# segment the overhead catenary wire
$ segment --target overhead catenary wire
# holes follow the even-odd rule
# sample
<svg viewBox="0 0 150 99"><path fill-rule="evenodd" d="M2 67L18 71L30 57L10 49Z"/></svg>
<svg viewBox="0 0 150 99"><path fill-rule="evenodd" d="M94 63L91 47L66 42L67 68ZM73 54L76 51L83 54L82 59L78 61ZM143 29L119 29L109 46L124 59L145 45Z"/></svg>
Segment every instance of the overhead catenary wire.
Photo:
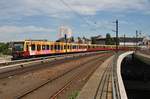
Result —
<svg viewBox="0 0 150 99"><path fill-rule="evenodd" d="M72 10L74 14L75 14L81 18L83 20L84 20L85 23L89 25L92 25L88 23L86 19L81 16L83 15L81 15L75 10L67 3L63 0L58 0L60 1L66 6L69 8L71 9L69 10Z"/></svg>
<svg viewBox="0 0 150 99"><path fill-rule="evenodd" d="M79 19L82 19L88 26L92 26L97 25L95 23L97 22L93 22L93 25L88 22L84 17L75 10L67 3L63 0L58 0L61 2L71 10L74 11L72 12L81 18ZM99 25L99 28L103 28L111 30L112 29L102 26L100 27ZM96 31L95 27L94 30Z"/></svg>

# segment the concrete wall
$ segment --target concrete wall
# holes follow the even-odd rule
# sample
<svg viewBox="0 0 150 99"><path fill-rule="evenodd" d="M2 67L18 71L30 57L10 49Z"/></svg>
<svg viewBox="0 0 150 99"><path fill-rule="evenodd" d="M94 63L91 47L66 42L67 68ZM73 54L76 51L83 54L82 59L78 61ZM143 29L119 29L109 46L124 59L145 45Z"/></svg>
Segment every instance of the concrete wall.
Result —
<svg viewBox="0 0 150 99"><path fill-rule="evenodd" d="M121 99L128 99L127 96L124 85L121 74L121 63L125 57L129 55L135 53L133 51L130 51L126 52L120 55L117 60L117 75L119 87L120 95L121 95Z"/></svg>

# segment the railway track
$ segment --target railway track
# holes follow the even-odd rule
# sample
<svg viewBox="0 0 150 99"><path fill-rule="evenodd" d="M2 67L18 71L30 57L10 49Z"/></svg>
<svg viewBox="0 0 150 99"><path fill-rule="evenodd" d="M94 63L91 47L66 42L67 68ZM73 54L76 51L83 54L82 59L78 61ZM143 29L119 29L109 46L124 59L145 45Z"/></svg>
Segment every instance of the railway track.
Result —
<svg viewBox="0 0 150 99"><path fill-rule="evenodd" d="M68 87L70 87L73 82L79 79L80 79L82 78L78 78L82 75L81 71L80 73L76 75L67 83L60 89L55 93L51 96L50 95L49 99L56 99L61 97L61 93L62 95L64 91L65 93L65 89L66 91ZM90 68L86 68L85 72L86 71L89 71L87 74L86 72L86 77L83 79L88 79L93 73L97 68L98 67L99 67L101 63L98 63L91 68L89 67ZM93 62L101 62L99 61L103 62L106 58L107 57L102 57L104 58L99 59L96 61ZM90 70L90 71L89 70L86 69L91 69Z"/></svg>
<svg viewBox="0 0 150 99"><path fill-rule="evenodd" d="M50 65L63 63L63 61L69 60L67 61L75 60L79 58L85 57L93 55L101 54L108 53L106 52L94 52L90 53L78 54L73 55L75 54L68 56L64 57L60 57L53 59L46 59L41 61L41 60L38 62L30 65L30 64L28 65L20 64L16 66L11 66L10 70L8 67L8 69L4 67L4 70L0 68L0 79L2 79L6 77L12 76L22 73L30 71L35 69L36 70L41 68L48 67L46 64L49 64ZM35 65L39 65L40 66L35 66Z"/></svg>
<svg viewBox="0 0 150 99"><path fill-rule="evenodd" d="M111 57L107 59L104 63L100 64L102 65L96 69L96 70L85 85L80 92L80 93L77 98L78 99L112 99L112 64L114 56L111 56Z"/></svg>
<svg viewBox="0 0 150 99"><path fill-rule="evenodd" d="M97 52L86 52L84 53L79 53L67 54L57 55L49 56L41 57L26 59L14 60L6 62L0 63L0 67L5 66L13 65L22 63L31 62L37 61L40 60L53 59L51 58L63 57L76 56L78 56L79 54L79 56L88 54L99 53ZM104 52L108 52L106 51L101 51L102 53ZM100 51L99 51L99 52L100 52Z"/></svg>
<svg viewBox="0 0 150 99"><path fill-rule="evenodd" d="M90 77L90 76L96 69L101 63L98 62L103 61L109 56L111 55L109 54L104 54L100 56L102 57L101 58L93 59L92 59L88 62L83 63L76 67L70 70L59 76L55 78L50 80L50 79L40 84L36 87L27 91L24 93L20 95L16 96L16 99L29 99L27 98L31 99L29 98L33 99L29 96L32 96L32 94L37 95L36 92L40 92L41 90L41 93L43 89L41 88L46 88L51 85L51 87L53 83L54 85L54 82L58 82L62 80L63 79L68 78L68 80L67 80L63 83L62 84L57 90L56 88L54 92L54 90L50 93L47 89L47 91L43 91L46 92L48 91L49 94L47 95L49 95L48 98L51 99L55 99L61 96L59 95L62 94L63 91L68 89L68 87L70 87L72 83L76 81L82 76L80 75L84 75L83 78L87 78L86 79ZM72 75L71 77L67 75ZM85 75L84 73L85 71ZM96 65L93 65L94 64Z"/></svg>
<svg viewBox="0 0 150 99"><path fill-rule="evenodd" d="M96 92L94 99L109 99L108 95L109 97L108 93L109 95L108 89L109 91L108 87L109 85L109 81L111 78L111 70L112 66L108 65L107 66L104 71L103 73L102 71L102 74L101 79Z"/></svg>

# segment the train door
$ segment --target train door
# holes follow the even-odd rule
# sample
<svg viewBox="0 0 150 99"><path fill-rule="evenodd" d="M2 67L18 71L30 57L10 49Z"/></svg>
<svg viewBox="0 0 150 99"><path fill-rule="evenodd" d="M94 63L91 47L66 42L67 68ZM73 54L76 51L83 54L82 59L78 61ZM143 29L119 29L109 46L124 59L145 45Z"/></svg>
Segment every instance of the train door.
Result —
<svg viewBox="0 0 150 99"><path fill-rule="evenodd" d="M29 42L25 42L24 45L24 49L25 53L24 51L24 57L26 57L26 58L30 56L29 49Z"/></svg>
<svg viewBox="0 0 150 99"><path fill-rule="evenodd" d="M30 55L32 55L31 45L27 45L28 48L27 49Z"/></svg>
<svg viewBox="0 0 150 99"><path fill-rule="evenodd" d="M26 45L26 51L29 51L29 45Z"/></svg>

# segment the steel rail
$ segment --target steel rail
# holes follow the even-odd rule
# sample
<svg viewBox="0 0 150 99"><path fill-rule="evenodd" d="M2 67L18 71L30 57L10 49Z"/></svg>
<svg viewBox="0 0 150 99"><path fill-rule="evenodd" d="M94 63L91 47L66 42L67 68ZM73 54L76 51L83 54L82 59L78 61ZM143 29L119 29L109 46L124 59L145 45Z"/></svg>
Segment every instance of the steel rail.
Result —
<svg viewBox="0 0 150 99"><path fill-rule="evenodd" d="M18 99L22 98L31 93L35 91L36 90L37 90L46 85L49 83L50 83L55 80L61 77L74 70L81 67L82 66L88 63L86 62L85 62L81 64L74 68L73 68L70 70L66 72L61 75L60 75L57 77L53 79L50 79L42 83L38 86L35 88L31 89L23 94L19 96L18 95L16 99ZM96 60L94 59L96 58L89 60L91 61ZM103 54L105 54L104 52Z"/></svg>
<svg viewBox="0 0 150 99"><path fill-rule="evenodd" d="M20 63L28 62L32 61L43 60L52 58L63 57L76 55L80 55L84 54L82 55L86 54L90 54L102 52L102 53L105 52L110 52L108 51L99 51L95 52L89 52L79 53L65 54L57 55L47 56L43 57L45 56L41 57L33 58L26 59L16 60L6 62L0 63L0 68L2 66L6 66Z"/></svg>
<svg viewBox="0 0 150 99"><path fill-rule="evenodd" d="M72 82L80 76L80 73L76 75L67 83L53 95L48 99L57 99L58 96L60 96L60 94L72 84ZM87 76L85 77L87 78L91 76L91 75L96 69L100 64L98 64L94 67L96 68ZM99 61L104 59L108 57L104 57L100 59L97 60Z"/></svg>
<svg viewBox="0 0 150 99"><path fill-rule="evenodd" d="M95 94L94 99L104 99L103 95L106 93L105 99L106 98L107 99L107 96L108 92L107 94L108 90L108 85L109 81L108 83L110 77L110 73L109 72L111 68L110 64L109 66L108 64L104 71L102 75L102 77L100 81L97 89Z"/></svg>

